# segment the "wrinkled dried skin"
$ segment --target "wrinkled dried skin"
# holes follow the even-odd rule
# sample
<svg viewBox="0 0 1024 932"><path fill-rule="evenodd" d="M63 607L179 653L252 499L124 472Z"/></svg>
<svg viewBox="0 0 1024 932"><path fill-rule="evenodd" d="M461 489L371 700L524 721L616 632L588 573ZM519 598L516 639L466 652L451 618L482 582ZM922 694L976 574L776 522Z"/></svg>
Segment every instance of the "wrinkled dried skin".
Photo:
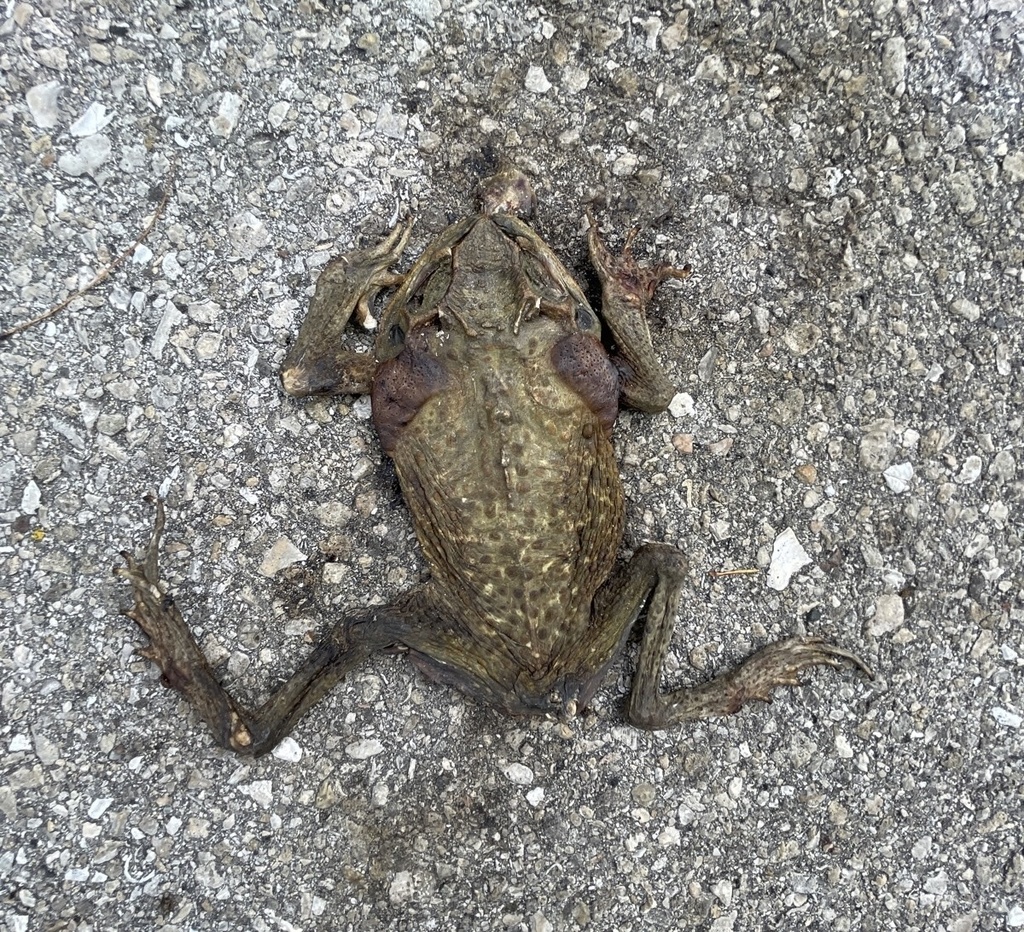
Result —
<svg viewBox="0 0 1024 932"><path fill-rule="evenodd" d="M177 609L158 583L157 555L163 523L162 505L145 560L118 571L132 584L135 603L130 613L151 639L145 654L160 666L166 683L186 695L223 746L248 755L270 750L336 681L377 649L403 648L424 673L510 713L573 712L588 703L645 605L648 613L627 716L640 727L655 728L735 712L750 700L768 701L775 687L795 685L802 669L851 662L870 673L857 656L816 638L792 638L766 646L736 669L704 685L663 692L659 683L688 569L684 556L671 546L648 544L617 570L614 565L623 534L624 496L610 437L620 402L652 413L665 409L675 390L653 351L645 313L658 282L687 273L663 264L640 266L628 246L619 256L608 252L591 220L590 252L603 287L600 316L547 245L513 210L527 213L535 199L524 176L509 168L482 185L482 211L452 225L434 241L403 277L390 272L408 241L411 223L400 224L381 245L343 255L324 268L302 328L282 367L283 386L292 395L371 392L374 421L386 453L392 457L430 572L429 580L384 608L354 609L337 620L300 670L259 710L245 708L222 689ZM396 288L383 312L373 352L362 354L346 349L341 338L352 316L363 322L378 291ZM602 343L602 323L615 341L616 356L611 358Z"/></svg>

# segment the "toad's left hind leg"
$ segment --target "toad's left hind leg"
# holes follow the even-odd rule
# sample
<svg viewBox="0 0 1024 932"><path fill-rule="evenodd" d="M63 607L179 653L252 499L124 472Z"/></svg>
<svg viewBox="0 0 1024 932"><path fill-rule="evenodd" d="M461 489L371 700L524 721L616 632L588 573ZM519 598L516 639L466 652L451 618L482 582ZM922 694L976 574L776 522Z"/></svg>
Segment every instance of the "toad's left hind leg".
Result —
<svg viewBox="0 0 1024 932"><path fill-rule="evenodd" d="M401 609L375 608L349 612L329 631L296 673L257 710L248 709L232 697L219 682L173 600L159 584L158 553L165 520L163 504L158 499L156 522L144 559L140 564L128 552L123 553L127 566L115 568L115 573L131 582L135 605L125 613L137 622L150 639L150 645L139 652L160 667L164 684L181 692L209 726L220 746L246 756L258 756L272 749L288 733L301 716L341 678L379 648L388 647L400 641L404 622Z"/></svg>
<svg viewBox="0 0 1024 932"><path fill-rule="evenodd" d="M870 669L856 654L815 637L791 637L766 645L735 668L707 683L661 692L661 675L673 631L687 567L686 559L677 549L661 544L649 544L641 548L626 565L620 568L596 595L595 610L608 648L616 639L620 642L646 601L647 610L638 663L628 706L628 719L641 728L658 729L685 722L732 714L752 700L770 702L775 687L799 685L802 670L819 665L839 666L848 661L872 677Z"/></svg>

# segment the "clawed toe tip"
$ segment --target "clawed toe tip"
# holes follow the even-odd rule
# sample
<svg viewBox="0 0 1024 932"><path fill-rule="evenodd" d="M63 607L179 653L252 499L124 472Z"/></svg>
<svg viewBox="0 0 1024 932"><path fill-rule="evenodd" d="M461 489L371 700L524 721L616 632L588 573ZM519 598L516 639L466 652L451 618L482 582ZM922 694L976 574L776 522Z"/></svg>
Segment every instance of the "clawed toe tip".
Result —
<svg viewBox="0 0 1024 932"><path fill-rule="evenodd" d="M875 674L871 667L858 655L854 652L825 643L821 646L826 655L826 660L830 665L838 667L848 663L860 670L868 679L875 679Z"/></svg>

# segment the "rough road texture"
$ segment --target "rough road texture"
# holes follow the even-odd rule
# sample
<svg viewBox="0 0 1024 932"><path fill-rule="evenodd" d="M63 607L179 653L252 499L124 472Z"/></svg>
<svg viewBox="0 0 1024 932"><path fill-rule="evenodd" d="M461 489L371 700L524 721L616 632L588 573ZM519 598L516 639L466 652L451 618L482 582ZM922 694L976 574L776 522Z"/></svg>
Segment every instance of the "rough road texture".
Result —
<svg viewBox="0 0 1024 932"><path fill-rule="evenodd" d="M666 929L980 930L1024 927L1021 796L1024 630L1022 590L1024 193L1024 12L1019 1L771 5L575 6L409 1L392 5L15 3L0 26L0 329L16 325L71 295L135 240L175 176L163 216L129 261L51 320L0 344L1 695L0 914L7 929ZM375 241L406 206L417 214L416 249L468 206L466 191L509 154L539 183L538 229L577 274L586 275L583 211L589 203L609 231L647 224L637 249L695 269L690 280L660 294L651 330L681 394L669 415L622 417L615 433L627 494L627 548L661 540L688 550L693 588L672 644L677 681L702 679L800 625L856 648L880 675L874 683L821 670L808 687L722 722L650 735L621 724L632 657L616 670L591 713L567 723L506 719L426 682L400 659L379 657L325 699L276 755L247 765L222 751L134 650L143 640L118 610L128 597L109 573L118 551L148 534L147 489L166 491L172 515L164 566L186 616L231 689L256 702L295 667L320 619L344 605L386 600L422 574L409 523L361 403L286 401L274 376L318 272L334 252ZM776 539L791 527L798 568L766 576ZM709 576L728 568L760 568L759 575Z"/></svg>

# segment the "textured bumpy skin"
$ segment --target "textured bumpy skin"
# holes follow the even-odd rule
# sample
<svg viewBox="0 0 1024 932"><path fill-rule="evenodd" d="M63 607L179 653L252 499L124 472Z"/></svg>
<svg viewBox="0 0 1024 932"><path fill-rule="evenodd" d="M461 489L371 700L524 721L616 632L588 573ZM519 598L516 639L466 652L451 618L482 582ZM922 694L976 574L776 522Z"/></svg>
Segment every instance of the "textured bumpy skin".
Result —
<svg viewBox="0 0 1024 932"><path fill-rule="evenodd" d="M509 712L572 712L589 701L645 604L647 617L628 716L645 729L737 711L749 699L768 701L775 686L796 684L801 669L849 661L869 672L857 656L815 638L793 638L765 647L736 669L704 685L663 692L659 683L687 570L686 559L672 547L649 543L617 570L614 563L623 532L624 503L611 436L620 401L645 411L664 410L674 390L653 351L644 312L659 281L686 273L665 265L639 266L628 245L618 257L607 251L591 218L590 249L603 288L600 317L574 280L538 235L519 217L530 214L536 201L525 175L507 168L481 186L481 211L445 229L403 277L389 272L408 240L410 224L398 226L380 246L336 258L321 274L309 313L282 368L283 388L292 395L372 392L373 417L384 449L392 458L431 574L428 581L382 608L353 609L334 624L300 670L258 710L246 709L220 686L173 602L158 583L157 556L164 517L161 505L145 561L118 570L132 583L135 603L130 613L151 639L145 654L160 666L167 684L181 691L209 724L218 742L241 753L258 754L273 748L311 704L374 650L403 647L426 674ZM391 285L397 288L384 310L372 354L346 350L340 339L352 315L365 321L371 298ZM603 321L617 349L612 359L601 342Z"/></svg>

